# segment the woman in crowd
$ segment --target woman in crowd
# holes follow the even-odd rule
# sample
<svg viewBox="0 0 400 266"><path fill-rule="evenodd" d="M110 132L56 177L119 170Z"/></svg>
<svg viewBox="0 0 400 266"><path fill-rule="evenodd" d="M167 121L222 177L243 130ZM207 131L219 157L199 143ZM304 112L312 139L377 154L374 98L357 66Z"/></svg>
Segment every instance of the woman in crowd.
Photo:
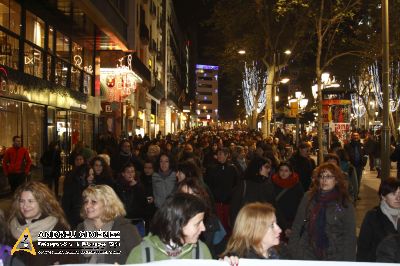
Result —
<svg viewBox="0 0 400 266"><path fill-rule="evenodd" d="M70 228L62 209L54 195L46 185L42 183L32 181L24 184L19 187L15 193L10 211L9 221L8 223L12 238L13 245L16 243L27 227L32 238L32 244L37 254L34 256L27 252L17 252L13 254L27 265L42 265L65 264L73 262L74 257L66 255L55 255L41 254L37 252L38 248L39 231L62 231L69 230Z"/></svg>
<svg viewBox="0 0 400 266"><path fill-rule="evenodd" d="M270 203L264 203L256 202L245 205L240 211L238 215L230 238L225 251L222 255L222 257L228 256L226 257L236 256L240 258L255 259L277 259L280 257L274 247L280 244L280 236L281 230L276 221L275 210Z"/></svg>
<svg viewBox="0 0 400 266"><path fill-rule="evenodd" d="M83 205L81 211L81 215L84 220L77 228L77 231L96 231L100 230L105 231L120 231L119 251L122 253L118 254L84 254L79 257L81 263L98 264L103 263L116 264L114 263L122 264L125 262L130 250L139 244L141 240L141 238L135 226L130 223L131 222L123 217L127 214L122 203L112 188L106 185L97 185L93 186L90 186L83 191ZM106 250L111 252L114 248L108 241L107 244Z"/></svg>
<svg viewBox="0 0 400 266"><path fill-rule="evenodd" d="M161 154L158 159L157 164L157 171L152 175L153 192L155 204L157 208L161 207L165 200L173 191L175 187L176 183L176 174L173 169L173 165L172 158L165 154Z"/></svg>
<svg viewBox="0 0 400 266"><path fill-rule="evenodd" d="M345 149L341 148L340 148L335 151L335 153L339 156L340 162L340 168L341 168L343 172L347 173L347 175L349 183L349 191L350 195L354 201L356 201L358 197L358 184L356 168L352 165L349 159L349 157Z"/></svg>
<svg viewBox="0 0 400 266"><path fill-rule="evenodd" d="M292 224L295 218L298 207L301 200L304 195L304 190L299 178L298 174L294 172L292 167L290 163L286 162L283 162L278 166L277 173L272 176L272 184L273 182L275 200L277 208L281 212L284 217L286 224L285 236L289 237Z"/></svg>
<svg viewBox="0 0 400 266"><path fill-rule="evenodd" d="M91 160L89 164L92 169L93 169L94 179L93 183L97 185L99 185L103 184L112 187L114 186L114 183L112 171L110 167L104 159L104 158L100 156L96 156Z"/></svg>
<svg viewBox="0 0 400 266"><path fill-rule="evenodd" d="M304 260L325 260L348 261L355 261L356 255L356 232L354 206L351 201L343 174L340 168L333 164L329 163L324 163L315 169L313 176L313 181L309 191L304 196L299 206L296 217L293 224L288 246L290 254L293 259Z"/></svg>
<svg viewBox="0 0 400 266"><path fill-rule="evenodd" d="M212 258L208 248L203 242L198 239L200 235L205 229L203 221L206 210L206 205L199 197L185 193L177 193L167 199L162 207L158 209L153 219L149 234L138 247L134 248L130 253L126 263L130 264L145 263L155 261L174 259L210 259Z"/></svg>
<svg viewBox="0 0 400 266"><path fill-rule="evenodd" d="M380 198L380 205L367 212L362 223L358 240L357 257L357 261L375 262L376 258L376 251L377 247L384 238L389 235L398 233L400 230L400 181L397 179L392 177L385 180L383 180L379 188L378 194Z"/></svg>
<svg viewBox="0 0 400 266"><path fill-rule="evenodd" d="M237 215L240 210L246 203L257 202L266 202L270 203L274 205L275 203L273 188L270 179L269 174L271 170L271 161L263 157L255 156L249 163L245 173L245 177L243 181L239 186L237 186L232 194L232 197L230 211L230 220L233 225Z"/></svg>
<svg viewBox="0 0 400 266"><path fill-rule="evenodd" d="M115 190L117 194L123 203L125 207L127 213L125 218L132 219L138 219L136 218L146 219L145 214L146 209L147 205L147 201L144 188L136 176L136 171L134 165L131 163L129 163L123 167L120 175L116 183Z"/></svg>
<svg viewBox="0 0 400 266"><path fill-rule="evenodd" d="M82 192L88 185L87 175L89 168L85 163L78 166L74 168L66 176L64 183L64 189L61 204L69 223L73 229L79 224L82 220L80 216L80 211L82 204ZM83 160L83 156L79 155L75 159L75 164L77 161Z"/></svg>
<svg viewBox="0 0 400 266"><path fill-rule="evenodd" d="M186 193L194 195L203 200L206 206L206 209L204 223L206 229L201 235L201 240L203 240L208 247L214 259L218 258L218 254L222 252L226 242L223 241L226 233L215 212L214 205L212 202L210 194L205 188L203 184L201 184L199 180L191 178L187 178L180 182L177 191L179 193Z"/></svg>

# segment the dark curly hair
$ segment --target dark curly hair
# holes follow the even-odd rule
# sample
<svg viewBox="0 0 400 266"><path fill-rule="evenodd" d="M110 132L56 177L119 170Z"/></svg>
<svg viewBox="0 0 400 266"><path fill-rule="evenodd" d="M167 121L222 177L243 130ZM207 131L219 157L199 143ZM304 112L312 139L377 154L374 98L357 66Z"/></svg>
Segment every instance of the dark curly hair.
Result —
<svg viewBox="0 0 400 266"><path fill-rule="evenodd" d="M348 202L352 202L351 201L348 190L348 183L341 169L336 165L332 163L323 163L313 171L312 179L312 183L310 187L309 200L311 201L314 197L320 190L320 178L319 178L322 173L326 171L330 171L335 178L336 182L335 186L338 191L340 195L339 200L344 207L346 207Z"/></svg>

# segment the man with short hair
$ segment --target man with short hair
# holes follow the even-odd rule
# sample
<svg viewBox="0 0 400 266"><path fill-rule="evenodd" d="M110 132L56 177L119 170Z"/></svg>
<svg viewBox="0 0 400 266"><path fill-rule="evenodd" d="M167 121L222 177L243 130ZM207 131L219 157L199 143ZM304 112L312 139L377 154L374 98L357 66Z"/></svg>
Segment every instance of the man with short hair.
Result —
<svg viewBox="0 0 400 266"><path fill-rule="evenodd" d="M352 132L351 137L351 141L347 144L344 147L349 156L350 161L355 168L356 168L358 184L358 190L359 190L361 182L363 170L366 164L367 159L363 144L360 141L360 136L358 132Z"/></svg>
<svg viewBox="0 0 400 266"><path fill-rule="evenodd" d="M239 175L237 170L235 166L228 160L230 153L229 149L224 147L217 150L217 164L211 166L207 169L205 177L205 182L210 189L213 195L215 202L216 206L215 207L217 215L221 221L225 229L230 232L232 225L229 224L229 210L233 189L238 185L239 181Z"/></svg>
<svg viewBox="0 0 400 266"><path fill-rule="evenodd" d="M2 163L4 173L8 178L9 183L11 187L11 191L14 193L18 186L24 183L29 173L32 162L28 150L22 147L22 141L20 136L13 136L13 146L7 149L4 155Z"/></svg>

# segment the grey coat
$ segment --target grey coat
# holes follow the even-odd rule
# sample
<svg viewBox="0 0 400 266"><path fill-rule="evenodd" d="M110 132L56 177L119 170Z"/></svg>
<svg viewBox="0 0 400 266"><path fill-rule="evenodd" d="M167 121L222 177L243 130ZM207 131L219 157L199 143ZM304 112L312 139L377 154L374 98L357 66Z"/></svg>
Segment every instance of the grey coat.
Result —
<svg viewBox="0 0 400 266"><path fill-rule="evenodd" d="M175 187L176 183L176 172L172 171L168 174L169 175L163 176L159 173L154 173L152 177L152 181L153 191L155 206L159 209L163 204L166 199L173 191Z"/></svg>
<svg viewBox="0 0 400 266"><path fill-rule="evenodd" d="M326 211L326 231L329 242L329 245L327 249L325 260L348 261L356 261L356 231L354 205L348 201L347 207L343 207L339 202L334 201L330 203L329 202ZM312 208L315 204L314 199L309 203L309 191L304 196L300 204L293 224L288 246L289 252L292 259L303 260L316 260L318 259L313 250L312 245L309 244L310 238L308 231L308 227Z"/></svg>

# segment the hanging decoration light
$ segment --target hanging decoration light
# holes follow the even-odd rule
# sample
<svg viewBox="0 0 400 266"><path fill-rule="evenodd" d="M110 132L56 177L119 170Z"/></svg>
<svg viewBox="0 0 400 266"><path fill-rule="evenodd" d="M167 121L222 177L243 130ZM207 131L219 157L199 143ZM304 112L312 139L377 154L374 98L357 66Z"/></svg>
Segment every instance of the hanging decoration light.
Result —
<svg viewBox="0 0 400 266"><path fill-rule="evenodd" d="M357 78L353 77L350 78L350 88L354 89L357 92L352 94L351 93L352 110L352 114L356 117L360 117L364 116L366 112L366 108L365 103L370 101L369 100L369 95L371 84L370 80L369 75L365 75Z"/></svg>
<svg viewBox="0 0 400 266"><path fill-rule="evenodd" d="M399 88L400 66L400 61L396 62L392 62L390 66L389 89L389 102L390 112L394 112L398 109L400 102ZM378 63L376 62L368 68L369 73L371 77L372 86L374 91L375 97L380 107L383 108L383 94L380 81Z"/></svg>
<svg viewBox="0 0 400 266"><path fill-rule="evenodd" d="M255 108L259 114L264 108L266 104L266 99L265 88L267 81L267 77L266 73L260 69L258 69L257 65L254 61L249 68L245 62L245 68L243 80L242 85L244 102L247 115L252 115Z"/></svg>

